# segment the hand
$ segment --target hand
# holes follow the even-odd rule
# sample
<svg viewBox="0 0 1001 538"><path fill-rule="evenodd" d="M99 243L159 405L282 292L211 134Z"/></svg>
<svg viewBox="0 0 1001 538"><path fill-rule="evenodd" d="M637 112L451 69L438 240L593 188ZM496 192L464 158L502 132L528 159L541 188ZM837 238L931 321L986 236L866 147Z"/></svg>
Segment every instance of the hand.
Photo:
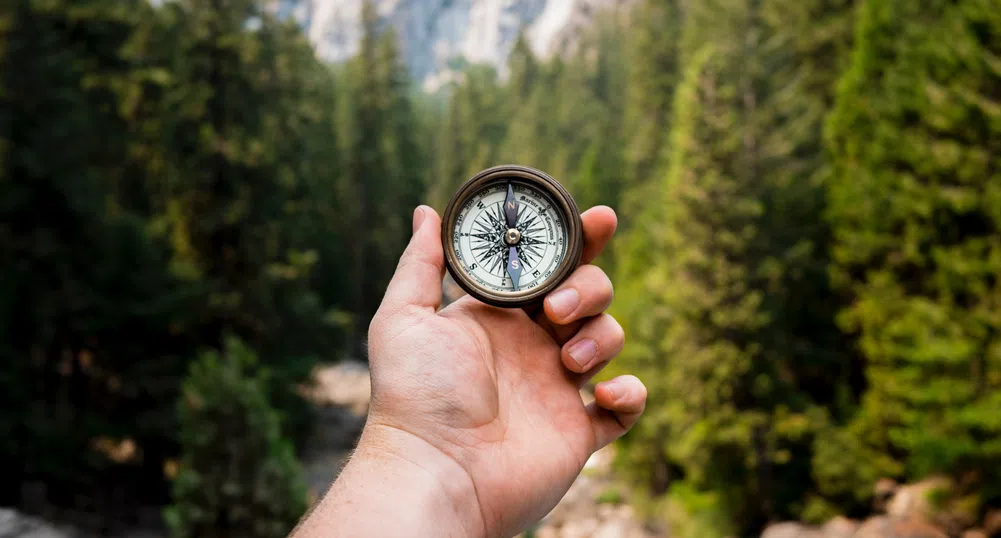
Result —
<svg viewBox="0 0 1001 538"><path fill-rule="evenodd" d="M599 254L614 232L617 217L608 207L596 207L582 214L585 242L582 264L536 311L494 308L467 296L439 311L444 263L440 239L440 219L433 209L421 206L414 214L414 234L368 332L373 394L369 417L356 454L333 487L326 527L315 532L333 536L511 536L546 515L564 495L590 455L626 432L637 420L645 405L646 389L636 377L624 376L596 385L594 403L584 407L578 390L623 349L624 333L613 317L603 313L613 298L612 284L602 270L587 263Z"/></svg>

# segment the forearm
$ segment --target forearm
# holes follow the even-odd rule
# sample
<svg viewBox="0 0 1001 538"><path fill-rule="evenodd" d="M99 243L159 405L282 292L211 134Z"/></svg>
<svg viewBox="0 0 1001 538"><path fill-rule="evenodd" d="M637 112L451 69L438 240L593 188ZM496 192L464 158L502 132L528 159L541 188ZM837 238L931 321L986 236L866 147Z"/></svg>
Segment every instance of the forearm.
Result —
<svg viewBox="0 0 1001 538"><path fill-rule="evenodd" d="M326 495L293 533L293 538L416 537L478 537L484 535L484 527L471 481L466 473L458 464L424 441L408 433L383 426L368 425L354 454Z"/></svg>

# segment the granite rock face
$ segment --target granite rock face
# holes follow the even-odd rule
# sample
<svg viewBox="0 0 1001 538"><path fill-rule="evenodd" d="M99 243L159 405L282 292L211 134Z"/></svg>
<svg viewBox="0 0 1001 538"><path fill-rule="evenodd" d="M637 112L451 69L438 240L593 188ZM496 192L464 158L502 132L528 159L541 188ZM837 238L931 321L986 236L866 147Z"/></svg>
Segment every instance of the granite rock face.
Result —
<svg viewBox="0 0 1001 538"><path fill-rule="evenodd" d="M454 68L464 62L491 64L503 74L508 56L519 34L523 29L534 51L540 56L548 57L573 44L580 32L601 11L630 3L632 0L373 0L382 23L393 27L399 37L405 60L415 78L428 90L433 90L447 82L454 73ZM272 9L280 16L297 20L315 47L319 58L337 63L349 59L357 50L361 35L360 14L363 0L272 0Z"/></svg>

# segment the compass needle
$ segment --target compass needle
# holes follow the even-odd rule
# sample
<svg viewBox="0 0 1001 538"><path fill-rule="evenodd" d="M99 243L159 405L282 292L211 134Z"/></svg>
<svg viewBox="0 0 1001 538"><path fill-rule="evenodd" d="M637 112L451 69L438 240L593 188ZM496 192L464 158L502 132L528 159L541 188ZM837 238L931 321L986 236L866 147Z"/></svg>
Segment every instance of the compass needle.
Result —
<svg viewBox="0 0 1001 538"><path fill-rule="evenodd" d="M509 248L507 271L511 278L512 284L513 291L519 291L519 284L522 268L517 249L514 245Z"/></svg>
<svg viewBox="0 0 1001 538"><path fill-rule="evenodd" d="M507 228L514 228L517 226L519 214L519 204L515 197L512 184L509 182L507 185L507 195L504 204L504 211L506 219Z"/></svg>

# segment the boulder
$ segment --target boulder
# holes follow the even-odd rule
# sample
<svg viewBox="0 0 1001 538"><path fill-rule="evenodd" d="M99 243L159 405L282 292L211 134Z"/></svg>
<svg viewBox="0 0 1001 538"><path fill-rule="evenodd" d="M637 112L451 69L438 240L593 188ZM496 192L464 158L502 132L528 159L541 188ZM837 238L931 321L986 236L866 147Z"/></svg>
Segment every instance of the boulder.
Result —
<svg viewBox="0 0 1001 538"><path fill-rule="evenodd" d="M925 521L917 519L906 520L885 516L878 516L869 519L859 528L853 538L949 538L947 534L940 529Z"/></svg>
<svg viewBox="0 0 1001 538"><path fill-rule="evenodd" d="M562 538L591 538L599 528L599 520L591 518L584 519L574 519L566 522L561 529L559 536Z"/></svg>
<svg viewBox="0 0 1001 538"><path fill-rule="evenodd" d="M982 527L988 537L993 538L1001 537L1001 509L994 508L987 510Z"/></svg>
<svg viewBox="0 0 1001 538"><path fill-rule="evenodd" d="M824 538L853 538L861 525L858 521L847 518L843 516L837 516L823 525L822 532Z"/></svg>
<svg viewBox="0 0 1001 538"><path fill-rule="evenodd" d="M644 538L646 535L644 529L633 521L621 519L612 519L603 522L594 533L591 538Z"/></svg>
<svg viewBox="0 0 1001 538"><path fill-rule="evenodd" d="M0 508L0 537L37 538L72 538L77 534L59 529L39 519L24 515L13 509Z"/></svg>
<svg viewBox="0 0 1001 538"><path fill-rule="evenodd" d="M320 406L334 406L346 408L359 417L364 417L367 413L371 397L371 388L369 370L365 364L355 360L346 360L337 364L317 367L313 374L313 384L304 391L307 397Z"/></svg>
<svg viewBox="0 0 1001 538"><path fill-rule="evenodd" d="M794 522L782 522L780 523L772 524L765 528L760 538L825 538L822 530L818 528Z"/></svg>
<svg viewBox="0 0 1001 538"><path fill-rule="evenodd" d="M534 536L537 538L559 538L560 535L558 530L555 527L549 526L543 527L535 531Z"/></svg>
<svg viewBox="0 0 1001 538"><path fill-rule="evenodd" d="M932 521L939 507L933 506L932 497L936 492L943 491L947 493L952 490L952 484L949 479L942 477L931 477L915 483L902 485L896 488L895 492L886 505L886 512L889 516L900 519L922 519L928 521Z"/></svg>
<svg viewBox="0 0 1001 538"><path fill-rule="evenodd" d="M898 483L894 480L890 478L881 478L875 483L873 491L873 508L878 512L882 513L886 511L886 503L892 498L898 487Z"/></svg>

